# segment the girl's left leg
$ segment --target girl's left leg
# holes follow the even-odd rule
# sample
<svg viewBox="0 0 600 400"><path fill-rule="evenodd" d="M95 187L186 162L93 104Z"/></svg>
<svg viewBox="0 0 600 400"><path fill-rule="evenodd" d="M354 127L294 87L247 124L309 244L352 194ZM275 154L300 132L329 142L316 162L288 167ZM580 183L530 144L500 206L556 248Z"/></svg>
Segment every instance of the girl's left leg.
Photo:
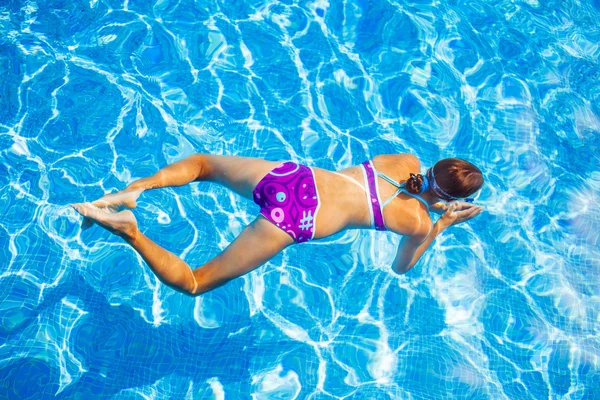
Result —
<svg viewBox="0 0 600 400"><path fill-rule="evenodd" d="M158 170L154 175L139 179L129 185L124 189L116 193L106 195L97 200L92 202L96 206L116 211L122 206L129 208L135 208L137 199L143 191L165 187L182 186L194 181L209 181L221 184L249 200L253 199L252 191L262 177L280 163L258 158L203 154L194 154Z"/></svg>
<svg viewBox="0 0 600 400"><path fill-rule="evenodd" d="M115 213L124 207L129 208L135 208L139 197L143 191L167 187L185 185L193 181L210 181L221 184L248 199L253 200L252 191L261 178L274 168L278 163L257 158L234 156L227 156L204 154L194 154L181 160L166 166L151 176L138 179L119 192L105 195L91 204ZM90 219L84 218L82 229L88 229L93 223Z"/></svg>
<svg viewBox="0 0 600 400"><path fill-rule="evenodd" d="M176 290L192 296L204 293L222 285L233 279L253 270L267 261L293 242L292 238L286 233L261 216L256 219L242 231L240 235L220 254L200 267L192 270L188 264L180 258L155 243L139 231L134 215L129 210L116 213L109 213L89 203L71 205L83 216L93 220L106 229L120 236L138 252L161 281Z"/></svg>

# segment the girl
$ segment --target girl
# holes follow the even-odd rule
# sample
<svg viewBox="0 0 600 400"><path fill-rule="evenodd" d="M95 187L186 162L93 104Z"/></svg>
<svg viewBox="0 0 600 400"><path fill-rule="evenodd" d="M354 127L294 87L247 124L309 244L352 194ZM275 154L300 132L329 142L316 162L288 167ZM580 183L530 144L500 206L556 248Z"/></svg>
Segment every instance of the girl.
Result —
<svg viewBox="0 0 600 400"><path fill-rule="evenodd" d="M408 154L380 155L359 165L335 172L291 162L274 162L256 158L195 154L162 169L152 176L137 180L120 192L107 195L91 203L71 204L84 218L84 227L94 221L111 232L120 236L138 252L161 281L174 289L193 296L207 292L251 271L266 262L289 245L326 237L347 229L366 229L389 230L403 236L392 267L396 273L403 274L411 268L440 233L450 226L472 218L481 212L483 208L458 199L469 197L481 188L483 181L482 172L471 163L457 158L444 159L438 162L423 175L419 174L420 162L415 156ZM139 230L133 213L128 210L117 212L122 207L135 208L137 199L143 191L170 186L181 186L193 181L209 181L221 184L260 205L260 213L223 252L200 267L193 269L179 257L154 243ZM430 210L442 215L434 225L430 219Z"/></svg>

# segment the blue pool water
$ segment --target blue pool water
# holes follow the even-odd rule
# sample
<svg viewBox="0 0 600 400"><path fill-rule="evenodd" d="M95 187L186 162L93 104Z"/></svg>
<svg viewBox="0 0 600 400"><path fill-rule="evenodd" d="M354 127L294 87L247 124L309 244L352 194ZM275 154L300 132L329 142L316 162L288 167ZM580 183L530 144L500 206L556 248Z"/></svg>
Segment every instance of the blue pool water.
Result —
<svg viewBox="0 0 600 400"><path fill-rule="evenodd" d="M233 399L600 399L600 2L596 0L285 1L49 0L0 1L0 398ZM327 169L341 169L383 153L413 152L428 166L443 157L458 156L474 162L485 172L486 184L476 201L487 209L475 219L445 232L410 273L398 277L389 271L399 238L387 232L349 231L320 241L291 247L256 271L198 298L189 298L161 285L140 258L119 239L97 227L81 232L78 215L65 204L92 200L194 152L292 159ZM144 194L135 213L143 232L193 265L200 265L223 249L258 212L257 206L213 184L199 183Z"/></svg>

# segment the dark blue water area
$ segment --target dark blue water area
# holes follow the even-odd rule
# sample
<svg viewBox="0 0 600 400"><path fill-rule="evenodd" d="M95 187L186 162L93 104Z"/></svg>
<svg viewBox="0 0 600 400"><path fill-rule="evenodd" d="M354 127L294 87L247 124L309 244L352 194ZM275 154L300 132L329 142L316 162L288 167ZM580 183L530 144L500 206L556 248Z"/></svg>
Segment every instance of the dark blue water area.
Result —
<svg viewBox="0 0 600 400"><path fill-rule="evenodd" d="M105 296L90 286L79 273L72 273L61 284L45 293L43 301L28 312L17 326L1 331L1 339L4 343L34 330L41 320L51 324L50 317L65 298L76 299L86 312L76 327L69 333L72 353L86 366L87 371L83 372L76 382L57 395L59 368L37 358L21 358L5 363L0 373L2 385L11 398L110 398L123 390L150 384L162 378L173 375L200 383L216 376L226 390L246 393L250 390L251 380L249 369L258 354L270 354L275 347L290 354L299 350L296 342L261 340L260 322L245 317L230 321L218 329L203 329L188 321L173 325L154 326L145 321L129 304L111 305ZM229 298L227 306L243 313L244 302ZM30 297L16 284L12 289L12 297ZM173 392L188 390L187 384L180 387L172 387ZM4 298L2 302L11 301L10 297Z"/></svg>

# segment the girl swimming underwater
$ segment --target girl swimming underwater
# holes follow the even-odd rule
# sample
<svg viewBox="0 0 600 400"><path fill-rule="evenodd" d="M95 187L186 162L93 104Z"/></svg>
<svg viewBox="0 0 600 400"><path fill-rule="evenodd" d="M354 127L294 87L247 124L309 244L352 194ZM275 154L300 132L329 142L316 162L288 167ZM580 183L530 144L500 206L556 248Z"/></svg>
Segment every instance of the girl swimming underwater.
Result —
<svg viewBox="0 0 600 400"><path fill-rule="evenodd" d="M195 154L162 169L152 176L137 180L120 192L107 195L91 203L72 204L73 208L86 218L84 224L94 221L111 232L120 236L138 252L162 282L178 291L194 296L207 292L262 265L289 245L326 237L347 229L367 229L387 230L403 235L392 268L396 273L403 274L413 266L438 235L450 226L470 219L479 214L483 208L458 199L466 198L480 189L483 183L481 171L471 163L457 158L444 159L438 162L423 175L419 174L420 162L415 156L408 154L380 155L359 165L335 172L291 162L275 162L254 158ZM153 242L139 230L133 213L128 210L117 212L122 207L135 208L137 199L143 191L170 186L181 186L193 181L209 181L221 184L260 205L260 213L225 250L202 266L192 269L185 261ZM434 225L431 219L430 210L442 215Z"/></svg>

